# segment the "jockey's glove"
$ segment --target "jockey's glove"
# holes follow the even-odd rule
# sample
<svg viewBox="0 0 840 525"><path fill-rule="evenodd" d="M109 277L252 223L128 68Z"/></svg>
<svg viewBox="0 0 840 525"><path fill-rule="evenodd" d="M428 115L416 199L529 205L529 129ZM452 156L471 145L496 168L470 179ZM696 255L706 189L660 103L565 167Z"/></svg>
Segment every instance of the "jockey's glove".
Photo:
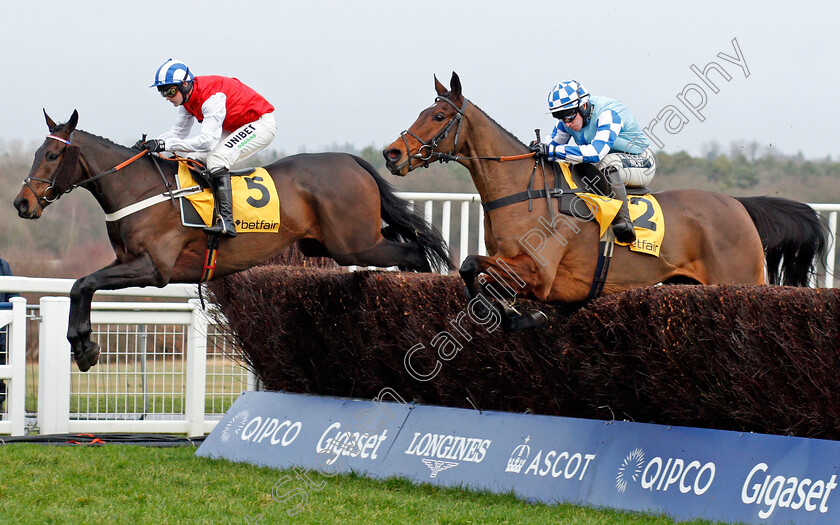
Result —
<svg viewBox="0 0 840 525"><path fill-rule="evenodd" d="M163 139L151 139L144 142L140 141L135 146L139 145L141 149L145 149L151 152L159 152L165 150L165 143Z"/></svg>
<svg viewBox="0 0 840 525"><path fill-rule="evenodd" d="M553 149L550 144L546 144L541 142L532 143L529 149L536 154L537 157L543 157L549 160L553 160L554 156Z"/></svg>

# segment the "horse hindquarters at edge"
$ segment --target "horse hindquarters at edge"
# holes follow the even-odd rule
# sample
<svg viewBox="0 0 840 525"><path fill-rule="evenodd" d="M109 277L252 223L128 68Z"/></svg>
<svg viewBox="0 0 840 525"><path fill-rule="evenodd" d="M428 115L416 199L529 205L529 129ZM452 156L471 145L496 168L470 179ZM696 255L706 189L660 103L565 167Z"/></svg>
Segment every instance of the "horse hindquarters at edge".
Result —
<svg viewBox="0 0 840 525"><path fill-rule="evenodd" d="M821 222L818 214L807 204L787 199L763 196L765 197L735 197L748 212L760 236L764 248L769 283L775 285L808 286L810 276L814 273L817 262L824 259L828 248L829 234L825 225Z"/></svg>
<svg viewBox="0 0 840 525"><path fill-rule="evenodd" d="M449 250L439 231L431 224L426 222L423 217L413 212L409 203L396 195L391 185L383 179L372 165L360 157L351 156L359 165L368 172L375 182L380 193L381 213L382 219L388 224L390 232L394 232L407 241L415 243L422 252L428 268L415 268L422 271L432 271L439 272L446 269L454 269L454 265L451 261Z"/></svg>

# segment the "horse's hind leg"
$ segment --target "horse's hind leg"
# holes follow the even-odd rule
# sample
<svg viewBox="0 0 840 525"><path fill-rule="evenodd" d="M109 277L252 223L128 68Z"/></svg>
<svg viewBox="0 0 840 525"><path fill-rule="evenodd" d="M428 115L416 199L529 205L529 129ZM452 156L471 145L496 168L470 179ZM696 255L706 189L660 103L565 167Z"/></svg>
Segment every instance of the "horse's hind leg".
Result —
<svg viewBox="0 0 840 525"><path fill-rule="evenodd" d="M395 266L404 269L426 272L432 271L421 247L413 243L407 242L396 242L382 238L379 242L370 248L361 252L331 255L338 263L345 266L349 265L387 267Z"/></svg>

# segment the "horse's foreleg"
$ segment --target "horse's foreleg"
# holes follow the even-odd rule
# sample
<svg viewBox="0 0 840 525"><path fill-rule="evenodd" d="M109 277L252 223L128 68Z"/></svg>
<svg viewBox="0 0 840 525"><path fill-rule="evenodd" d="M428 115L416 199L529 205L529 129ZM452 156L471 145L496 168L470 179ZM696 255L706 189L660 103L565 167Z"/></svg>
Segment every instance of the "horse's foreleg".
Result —
<svg viewBox="0 0 840 525"><path fill-rule="evenodd" d="M544 279L534 260L528 255L521 254L514 257L495 257L472 255L465 258L459 270L470 297L474 297L480 290L477 281L478 274L487 273L490 282L498 282L514 296L528 296L540 300L545 300L546 292L546 287L542 285Z"/></svg>
<svg viewBox="0 0 840 525"><path fill-rule="evenodd" d="M465 259L459 271L464 282L468 299L472 299L481 293L490 300L501 317L503 330L511 332L525 329L542 327L548 318L539 310L522 314L509 303L520 293L533 293L537 277L531 259L524 256L513 258L495 258L472 255Z"/></svg>
<svg viewBox="0 0 840 525"><path fill-rule="evenodd" d="M93 294L98 290L111 289L119 289L132 286L163 285L149 255L145 254L125 264L116 262L76 281L70 291L70 312L67 336L79 370L85 372L98 362L100 351L99 345L90 339L91 329L90 313Z"/></svg>
<svg viewBox="0 0 840 525"><path fill-rule="evenodd" d="M486 268L482 264L482 260L487 258L476 255L469 255L463 261L459 269L459 273L465 285L465 291L468 301L477 296L481 292L477 279L478 275Z"/></svg>

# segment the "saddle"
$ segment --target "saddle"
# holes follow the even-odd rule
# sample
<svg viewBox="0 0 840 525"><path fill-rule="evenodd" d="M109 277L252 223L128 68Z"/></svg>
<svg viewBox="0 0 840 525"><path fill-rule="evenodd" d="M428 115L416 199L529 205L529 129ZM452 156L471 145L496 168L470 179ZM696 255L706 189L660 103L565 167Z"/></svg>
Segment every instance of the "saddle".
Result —
<svg viewBox="0 0 840 525"><path fill-rule="evenodd" d="M192 165L183 164L189 169L189 173L193 180L202 188L206 188L213 189L209 177L209 172L205 170L196 170ZM256 169L252 167L250 168L245 168L228 171L231 177L240 176L249 176L255 173Z"/></svg>
<svg viewBox="0 0 840 525"><path fill-rule="evenodd" d="M233 217L238 233L254 232L274 233L278 231L280 220L279 200L273 180L263 168L248 168L232 171L231 175L235 177L231 181L233 197ZM176 180L178 189L197 187L202 189L186 195L180 201L182 224L186 227L203 228L213 223L214 211L214 198L209 182L201 172L191 169L182 161Z"/></svg>

